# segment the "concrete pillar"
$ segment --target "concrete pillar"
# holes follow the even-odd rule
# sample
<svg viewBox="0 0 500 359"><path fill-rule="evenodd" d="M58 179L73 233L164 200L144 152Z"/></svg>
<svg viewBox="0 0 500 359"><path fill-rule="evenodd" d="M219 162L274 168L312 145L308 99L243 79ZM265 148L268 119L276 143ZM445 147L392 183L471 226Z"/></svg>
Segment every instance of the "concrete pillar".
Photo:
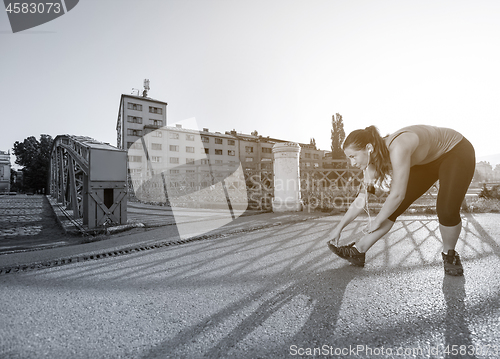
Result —
<svg viewBox="0 0 500 359"><path fill-rule="evenodd" d="M274 196L272 204L273 212L302 211L302 203L300 193L300 181L299 162L300 146L296 143L289 142L287 143L277 143L273 146L274 166Z"/></svg>

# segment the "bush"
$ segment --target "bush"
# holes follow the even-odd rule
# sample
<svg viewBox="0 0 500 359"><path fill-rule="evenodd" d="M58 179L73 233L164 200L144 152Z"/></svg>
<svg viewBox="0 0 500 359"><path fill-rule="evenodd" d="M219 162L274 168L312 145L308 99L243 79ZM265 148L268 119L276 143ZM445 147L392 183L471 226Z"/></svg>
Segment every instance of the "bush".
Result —
<svg viewBox="0 0 500 359"><path fill-rule="evenodd" d="M478 198L491 199L500 199L500 185L495 185L490 189L487 188L486 184L483 184L481 191L478 196L480 197Z"/></svg>

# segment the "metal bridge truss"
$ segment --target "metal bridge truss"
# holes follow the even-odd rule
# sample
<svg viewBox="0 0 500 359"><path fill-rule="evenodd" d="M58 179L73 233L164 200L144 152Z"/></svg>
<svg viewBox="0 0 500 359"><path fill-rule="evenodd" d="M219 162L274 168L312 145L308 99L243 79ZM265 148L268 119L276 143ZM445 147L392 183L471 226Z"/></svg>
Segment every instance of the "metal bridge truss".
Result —
<svg viewBox="0 0 500 359"><path fill-rule="evenodd" d="M126 196L127 192L126 179L126 152L118 149L108 144L98 142L88 137L64 135L55 137L51 155L50 184L50 195L64 206L76 221L82 220L83 225L90 229L109 224L126 224L127 220L126 211Z"/></svg>

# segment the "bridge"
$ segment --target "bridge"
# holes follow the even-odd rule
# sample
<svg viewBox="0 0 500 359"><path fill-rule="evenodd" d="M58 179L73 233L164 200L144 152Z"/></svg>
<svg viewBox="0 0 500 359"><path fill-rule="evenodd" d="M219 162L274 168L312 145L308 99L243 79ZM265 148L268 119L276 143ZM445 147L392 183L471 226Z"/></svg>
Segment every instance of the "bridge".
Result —
<svg viewBox="0 0 500 359"><path fill-rule="evenodd" d="M108 224L127 224L127 180L126 151L118 149L108 144L96 141L89 137L66 135L60 135L55 138L51 152L50 171L50 195L59 203L66 208L74 220L81 223L91 229Z"/></svg>

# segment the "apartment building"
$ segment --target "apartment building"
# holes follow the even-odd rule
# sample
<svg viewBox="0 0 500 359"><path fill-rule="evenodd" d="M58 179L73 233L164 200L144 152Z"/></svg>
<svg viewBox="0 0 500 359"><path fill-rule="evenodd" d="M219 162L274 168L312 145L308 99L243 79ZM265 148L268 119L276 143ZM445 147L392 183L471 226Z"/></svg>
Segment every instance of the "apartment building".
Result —
<svg viewBox="0 0 500 359"><path fill-rule="evenodd" d="M166 113L167 103L143 96L122 95L117 120L117 144L119 148L128 150L128 167L130 175L137 178L157 173L165 172L173 174L182 173L190 173L200 171L229 171L238 167L240 162L244 170L273 170L273 158L272 149L275 143L289 142L280 139L261 136L256 134L248 134L238 133L234 130L223 133L219 132L210 132L207 127L200 130L184 128L180 125L172 126L166 126ZM325 152L317 149L314 145L301 144L300 161L301 169L321 168L321 162Z"/></svg>
<svg viewBox="0 0 500 359"><path fill-rule="evenodd" d="M239 151L239 159L244 170L263 170L272 171L273 167L273 158L272 149L275 143L280 142L287 142L282 140L250 134L237 133L235 130L227 131L226 134L230 135L237 139Z"/></svg>
<svg viewBox="0 0 500 359"><path fill-rule="evenodd" d="M117 133L117 148L128 150L128 168L130 174L141 173L147 169L147 157L144 148L144 138L145 134L161 128L166 125L166 111L167 103L144 96L127 95L123 94L121 96L116 127ZM153 134L160 137L160 141L163 134L161 130ZM157 158L150 158L151 162L157 160Z"/></svg>
<svg viewBox="0 0 500 359"><path fill-rule="evenodd" d="M326 151L317 149L315 145L309 144L299 144L301 148L300 156L299 161L300 170L317 169L322 168L322 164L324 156Z"/></svg>

